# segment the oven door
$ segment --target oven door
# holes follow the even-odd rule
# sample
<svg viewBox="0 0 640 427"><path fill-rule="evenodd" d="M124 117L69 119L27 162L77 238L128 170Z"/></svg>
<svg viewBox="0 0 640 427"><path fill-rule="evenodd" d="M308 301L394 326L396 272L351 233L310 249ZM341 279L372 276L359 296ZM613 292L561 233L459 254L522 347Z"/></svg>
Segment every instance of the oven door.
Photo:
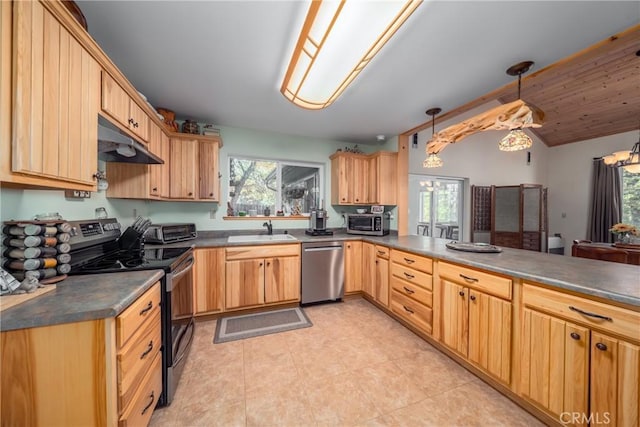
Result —
<svg viewBox="0 0 640 427"><path fill-rule="evenodd" d="M186 361L193 338L195 330L193 303L193 267L194 259L191 252L175 269L166 275L166 301L168 306L165 312L166 317L165 324L166 328L165 343L166 366L167 372L167 382L165 386L165 404L170 404Z"/></svg>

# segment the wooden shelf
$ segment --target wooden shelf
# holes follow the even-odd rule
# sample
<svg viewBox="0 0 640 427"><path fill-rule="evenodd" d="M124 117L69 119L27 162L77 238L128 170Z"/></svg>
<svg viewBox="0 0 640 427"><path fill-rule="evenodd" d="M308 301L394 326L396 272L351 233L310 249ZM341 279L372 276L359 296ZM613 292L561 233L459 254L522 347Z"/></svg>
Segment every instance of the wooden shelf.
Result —
<svg viewBox="0 0 640 427"><path fill-rule="evenodd" d="M309 216L272 216L261 216L224 216L222 220L309 220Z"/></svg>

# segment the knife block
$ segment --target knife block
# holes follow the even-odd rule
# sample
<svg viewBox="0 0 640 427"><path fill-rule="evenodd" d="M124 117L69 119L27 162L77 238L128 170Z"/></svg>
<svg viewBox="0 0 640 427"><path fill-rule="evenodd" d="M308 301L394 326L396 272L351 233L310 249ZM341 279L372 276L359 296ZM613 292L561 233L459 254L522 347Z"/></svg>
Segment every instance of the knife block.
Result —
<svg viewBox="0 0 640 427"><path fill-rule="evenodd" d="M129 227L122 233L123 234L119 237L118 242L120 249L130 251L138 251L143 249L143 240L142 238L143 234L136 231L133 228Z"/></svg>

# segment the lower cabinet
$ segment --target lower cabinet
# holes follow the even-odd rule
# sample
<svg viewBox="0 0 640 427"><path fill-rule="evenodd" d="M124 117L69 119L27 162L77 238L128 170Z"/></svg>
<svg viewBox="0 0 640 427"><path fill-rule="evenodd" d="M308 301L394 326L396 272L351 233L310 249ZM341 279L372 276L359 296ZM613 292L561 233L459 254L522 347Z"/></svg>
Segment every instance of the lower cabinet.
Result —
<svg viewBox="0 0 640 427"><path fill-rule="evenodd" d="M225 252L224 248L197 248L194 252L194 313L197 315L214 313L223 311L224 306L225 261Z"/></svg>
<svg viewBox="0 0 640 427"><path fill-rule="evenodd" d="M637 426L640 421L640 347L638 343L640 332L640 313L634 312L543 288L525 284L523 288L522 361L520 388L522 395L565 423L572 424L606 424L620 426Z"/></svg>
<svg viewBox="0 0 640 427"><path fill-rule="evenodd" d="M390 251L388 247L379 245L375 245L375 274L374 297L376 301L389 308L389 259Z"/></svg>
<svg viewBox="0 0 640 427"><path fill-rule="evenodd" d="M511 300L511 279L504 278L487 273L439 261L441 300L441 342L481 369L509 386L511 380L512 305ZM500 297L488 294L495 291Z"/></svg>
<svg viewBox="0 0 640 427"><path fill-rule="evenodd" d="M375 277L376 273L375 270L376 264L375 245L367 242L362 242L362 289L365 294L372 298L375 298Z"/></svg>
<svg viewBox="0 0 640 427"><path fill-rule="evenodd" d="M225 248L225 309L231 309L256 306L265 304L300 300L300 247L297 243L293 245L274 245L231 247Z"/></svg>
<svg viewBox="0 0 640 427"><path fill-rule="evenodd" d="M363 243L360 241L346 241L344 244L344 258L345 280L345 293L357 292L363 290L363 254L362 249Z"/></svg>
<svg viewBox="0 0 640 427"><path fill-rule="evenodd" d="M129 425L144 426L148 424L152 413L162 392L160 301L160 285L157 283L116 317L2 332L1 337L2 345L0 386L5 393L0 401L3 425Z"/></svg>

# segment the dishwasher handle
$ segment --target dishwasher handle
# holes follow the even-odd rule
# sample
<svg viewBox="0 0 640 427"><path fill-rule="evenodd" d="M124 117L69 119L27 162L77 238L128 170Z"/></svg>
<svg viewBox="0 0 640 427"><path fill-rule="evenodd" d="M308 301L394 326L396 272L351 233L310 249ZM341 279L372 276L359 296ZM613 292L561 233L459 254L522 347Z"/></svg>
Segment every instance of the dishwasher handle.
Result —
<svg viewBox="0 0 640 427"><path fill-rule="evenodd" d="M327 246L325 247L324 247L304 248L304 252L311 252L324 251L343 250L343 246Z"/></svg>

